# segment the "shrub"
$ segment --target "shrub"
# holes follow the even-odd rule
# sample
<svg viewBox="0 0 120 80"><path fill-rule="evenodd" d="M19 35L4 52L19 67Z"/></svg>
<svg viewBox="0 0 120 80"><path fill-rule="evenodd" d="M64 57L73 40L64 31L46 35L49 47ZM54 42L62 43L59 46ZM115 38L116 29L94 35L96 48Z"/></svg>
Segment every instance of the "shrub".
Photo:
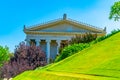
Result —
<svg viewBox="0 0 120 80"><path fill-rule="evenodd" d="M61 53L56 59L55 62L57 62L66 58L67 57L72 55L78 52L79 51L83 50L85 48L89 47L90 45L86 43L87 44L79 43L81 44L76 44L70 45L64 48Z"/></svg>
<svg viewBox="0 0 120 80"><path fill-rule="evenodd" d="M2 74L3 79L4 78L8 78L13 77L27 70L32 70L39 66L43 66L46 65L45 53L39 48L41 47L36 47L35 45L27 46L26 46L24 42L21 42L16 48L14 53L14 57L10 58L10 61L4 64L3 68L2 66L2 72L1 70Z"/></svg>

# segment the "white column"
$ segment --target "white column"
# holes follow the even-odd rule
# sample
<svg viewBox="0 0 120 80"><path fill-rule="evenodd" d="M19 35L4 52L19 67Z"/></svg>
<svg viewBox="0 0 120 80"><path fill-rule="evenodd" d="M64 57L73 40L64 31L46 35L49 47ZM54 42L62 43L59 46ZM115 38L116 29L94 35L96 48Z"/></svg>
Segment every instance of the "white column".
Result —
<svg viewBox="0 0 120 80"><path fill-rule="evenodd" d="M35 42L36 40L36 46L40 46L40 40L36 39Z"/></svg>
<svg viewBox="0 0 120 80"><path fill-rule="evenodd" d="M57 44L57 55L59 55L59 51L61 40L56 40Z"/></svg>
<svg viewBox="0 0 120 80"><path fill-rule="evenodd" d="M51 62L49 61L50 59L50 41L52 40L46 40L46 48L47 46L46 50L47 58L47 63Z"/></svg>
<svg viewBox="0 0 120 80"><path fill-rule="evenodd" d="M30 39L26 39L26 45L29 46L30 46Z"/></svg>

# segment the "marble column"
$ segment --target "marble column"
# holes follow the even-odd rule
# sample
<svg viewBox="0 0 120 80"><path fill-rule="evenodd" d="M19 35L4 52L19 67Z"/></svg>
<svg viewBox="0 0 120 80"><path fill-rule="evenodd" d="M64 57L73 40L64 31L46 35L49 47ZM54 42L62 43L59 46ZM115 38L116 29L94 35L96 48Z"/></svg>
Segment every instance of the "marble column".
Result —
<svg viewBox="0 0 120 80"><path fill-rule="evenodd" d="M26 45L29 46L30 46L30 39L26 39Z"/></svg>
<svg viewBox="0 0 120 80"><path fill-rule="evenodd" d="M48 65L50 61L50 44L51 40L46 40L46 49L47 61Z"/></svg>
<svg viewBox="0 0 120 80"><path fill-rule="evenodd" d="M59 51L61 40L56 40L57 44L57 55L59 55Z"/></svg>
<svg viewBox="0 0 120 80"><path fill-rule="evenodd" d="M35 42L36 40L36 46L40 46L40 40L36 39Z"/></svg>

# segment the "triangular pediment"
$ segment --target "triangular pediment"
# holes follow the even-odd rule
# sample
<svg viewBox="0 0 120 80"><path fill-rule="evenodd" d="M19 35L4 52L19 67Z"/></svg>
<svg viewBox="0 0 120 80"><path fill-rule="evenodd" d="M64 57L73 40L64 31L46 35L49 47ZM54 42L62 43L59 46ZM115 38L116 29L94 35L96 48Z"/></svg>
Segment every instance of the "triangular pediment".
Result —
<svg viewBox="0 0 120 80"><path fill-rule="evenodd" d="M31 31L46 32L82 32L80 33L85 32L91 32L98 33L105 32L101 29L100 29L93 27L92 26L81 23L75 22L76 21L66 20L58 20L50 23L48 23L41 25L40 25L30 28L26 29L27 31Z"/></svg>
<svg viewBox="0 0 120 80"><path fill-rule="evenodd" d="M63 24L59 24L52 26L50 26L46 28L36 30L34 31L47 32L90 32L90 31L76 26L66 23L61 23Z"/></svg>

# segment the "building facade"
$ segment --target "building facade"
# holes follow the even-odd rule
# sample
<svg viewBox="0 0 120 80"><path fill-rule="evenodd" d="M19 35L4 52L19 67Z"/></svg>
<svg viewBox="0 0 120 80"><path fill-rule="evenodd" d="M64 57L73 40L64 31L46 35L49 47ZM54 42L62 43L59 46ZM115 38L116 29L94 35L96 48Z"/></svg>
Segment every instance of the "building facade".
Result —
<svg viewBox="0 0 120 80"><path fill-rule="evenodd" d="M44 23L42 24L36 25L29 27L24 26L24 32L26 35L26 43L29 47L31 41L35 43L37 45L35 46L40 46L42 49L46 54L46 57L48 64L50 59L55 59L56 55L60 54L59 53L59 48L61 44L68 40L69 40L76 35L83 35L87 32L89 32L93 34L96 34L96 32L98 36L104 36L106 33L106 28L104 29L98 28L85 23L80 22L67 18L67 15L65 14L64 13L63 18L47 22L48 23Z"/></svg>

